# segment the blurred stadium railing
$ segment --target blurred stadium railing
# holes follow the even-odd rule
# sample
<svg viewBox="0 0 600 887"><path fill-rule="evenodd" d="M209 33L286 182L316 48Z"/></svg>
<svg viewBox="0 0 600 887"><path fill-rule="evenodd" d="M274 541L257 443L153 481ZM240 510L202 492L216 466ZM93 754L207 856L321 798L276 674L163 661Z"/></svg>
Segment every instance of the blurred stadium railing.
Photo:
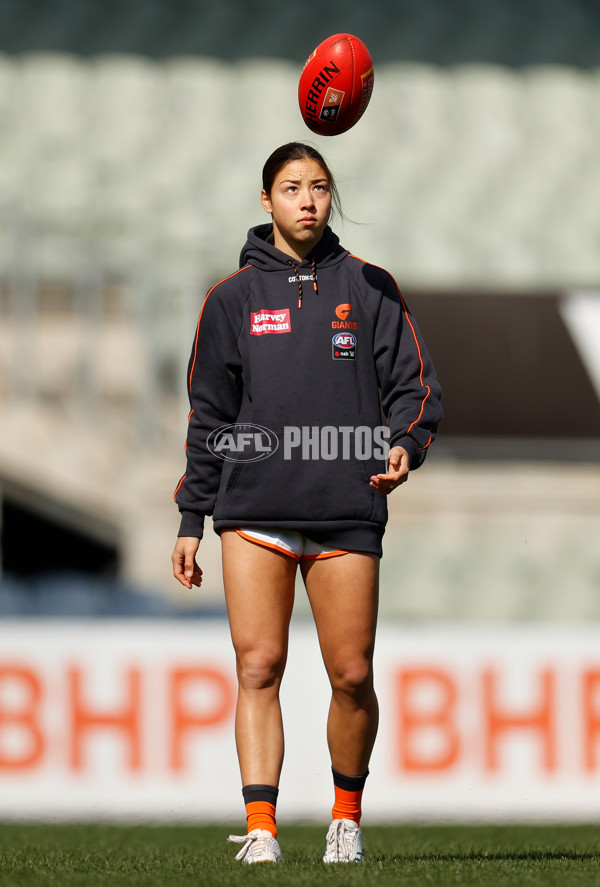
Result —
<svg viewBox="0 0 600 887"><path fill-rule="evenodd" d="M168 557L177 522L169 494L182 470L186 411L184 377L196 317L206 288L233 268L248 227L260 220L260 170L267 155L280 143L297 138L319 145L338 175L346 215L361 224L336 223L347 247L392 271L410 292L565 292L600 288L600 76L597 70L547 64L519 69L487 63L438 66L416 62L378 66L373 100L360 126L336 140L318 139L303 128L296 104L297 63L257 58L227 62L207 58L169 57L161 61L129 54L88 57L53 51L0 56L0 489L13 507L30 508L36 492L70 510L92 538L104 539L97 519L113 527L119 576L171 597L178 595L168 576ZM525 473L512 454L503 463L471 468L434 456L412 494L395 501L384 567L384 615L418 617L600 617L594 594L600 565L594 541L600 529L597 463L539 465ZM205 558L218 575L218 549L207 538ZM219 599L218 579L203 593L209 602ZM468 354L455 356L468 368Z"/></svg>

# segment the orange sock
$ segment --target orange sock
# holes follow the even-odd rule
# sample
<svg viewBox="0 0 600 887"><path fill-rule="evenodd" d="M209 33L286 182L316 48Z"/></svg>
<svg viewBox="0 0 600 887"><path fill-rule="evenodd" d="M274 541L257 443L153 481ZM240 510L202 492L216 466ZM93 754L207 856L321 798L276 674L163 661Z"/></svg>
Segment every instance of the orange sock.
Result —
<svg viewBox="0 0 600 887"><path fill-rule="evenodd" d="M334 785L335 798L332 813L332 819L348 819L360 824L361 814L361 803L363 790L353 791L349 791Z"/></svg>
<svg viewBox="0 0 600 887"><path fill-rule="evenodd" d="M332 767L335 797L332 812L332 819L347 819L356 822L359 826L362 812L361 807L363 790L369 770L363 775L358 777L341 774Z"/></svg>
<svg viewBox="0 0 600 887"><path fill-rule="evenodd" d="M245 805L248 825L248 833L256 829L268 830L275 837L277 837L277 829L275 817L275 805L266 801L251 801Z"/></svg>

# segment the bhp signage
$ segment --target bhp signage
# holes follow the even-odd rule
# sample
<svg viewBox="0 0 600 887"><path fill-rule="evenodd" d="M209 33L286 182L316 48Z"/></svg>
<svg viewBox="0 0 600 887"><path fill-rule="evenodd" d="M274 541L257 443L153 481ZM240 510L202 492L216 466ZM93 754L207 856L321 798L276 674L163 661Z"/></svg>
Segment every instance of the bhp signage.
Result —
<svg viewBox="0 0 600 887"><path fill-rule="evenodd" d="M5 623L0 626L0 817L140 817L162 819L244 818L233 735L236 688L233 655L226 623L51 623ZM499 628L409 628L381 625L375 665L382 720L364 800L366 818L561 819L600 816L600 632L585 629ZM325 735L328 693L313 627L302 623L292 629L289 667L282 696L287 747L279 801L280 818L304 816L328 820L332 790Z"/></svg>

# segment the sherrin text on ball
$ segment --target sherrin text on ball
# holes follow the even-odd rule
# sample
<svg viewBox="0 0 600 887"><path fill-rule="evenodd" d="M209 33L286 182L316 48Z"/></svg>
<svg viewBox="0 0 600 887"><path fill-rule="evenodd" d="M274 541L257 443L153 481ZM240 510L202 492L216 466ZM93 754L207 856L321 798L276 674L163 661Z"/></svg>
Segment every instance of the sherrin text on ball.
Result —
<svg viewBox="0 0 600 887"><path fill-rule="evenodd" d="M318 45L305 64L300 77L298 98L301 114L308 128L315 133L326 136L340 135L355 125L362 116L368 105L373 91L374 77L373 63L368 49L360 39L352 35L343 33L331 36Z"/></svg>

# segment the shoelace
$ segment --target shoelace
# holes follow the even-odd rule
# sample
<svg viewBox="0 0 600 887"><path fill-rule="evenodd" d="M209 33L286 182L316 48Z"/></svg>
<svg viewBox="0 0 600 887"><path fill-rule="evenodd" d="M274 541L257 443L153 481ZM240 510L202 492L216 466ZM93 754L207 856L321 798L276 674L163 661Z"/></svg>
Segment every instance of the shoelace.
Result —
<svg viewBox="0 0 600 887"><path fill-rule="evenodd" d="M230 835L227 840L233 843L243 843L244 845L234 858L238 861L244 859L246 855L252 856L257 855L257 851L260 852L260 846L259 842L265 842L269 839L263 836L249 834L251 835L242 836Z"/></svg>
<svg viewBox="0 0 600 887"><path fill-rule="evenodd" d="M356 832L347 828L341 819L335 827L330 836L329 845L332 849L335 848L335 855L338 860L343 860L348 856L355 853L355 840ZM343 846L343 854L339 853Z"/></svg>

